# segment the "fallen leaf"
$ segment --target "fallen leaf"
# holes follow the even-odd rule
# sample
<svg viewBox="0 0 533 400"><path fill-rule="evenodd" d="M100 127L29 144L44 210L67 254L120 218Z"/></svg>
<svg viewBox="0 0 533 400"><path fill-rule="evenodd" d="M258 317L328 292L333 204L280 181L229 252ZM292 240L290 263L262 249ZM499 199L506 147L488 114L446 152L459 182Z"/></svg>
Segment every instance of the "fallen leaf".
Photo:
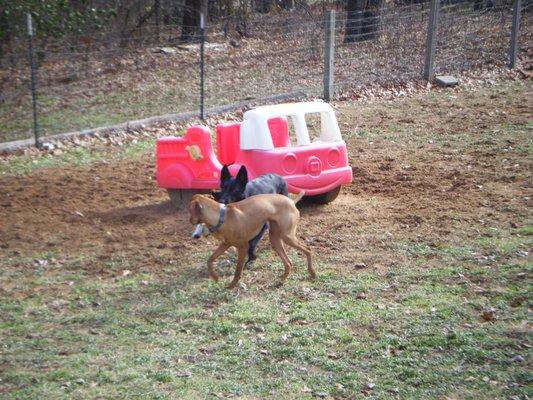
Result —
<svg viewBox="0 0 533 400"><path fill-rule="evenodd" d="M525 299L526 298L519 296L521 297L515 297L515 298L511 300L510 305L512 307L517 307L521 306L524 303Z"/></svg>
<svg viewBox="0 0 533 400"><path fill-rule="evenodd" d="M488 322L491 321L495 320L495 310L493 309L488 309L490 310L485 310L483 311L481 316L483 320Z"/></svg>
<svg viewBox="0 0 533 400"><path fill-rule="evenodd" d="M69 304L69 301L61 299L55 299L57 300L53 300L49 305L51 308L58 309Z"/></svg>

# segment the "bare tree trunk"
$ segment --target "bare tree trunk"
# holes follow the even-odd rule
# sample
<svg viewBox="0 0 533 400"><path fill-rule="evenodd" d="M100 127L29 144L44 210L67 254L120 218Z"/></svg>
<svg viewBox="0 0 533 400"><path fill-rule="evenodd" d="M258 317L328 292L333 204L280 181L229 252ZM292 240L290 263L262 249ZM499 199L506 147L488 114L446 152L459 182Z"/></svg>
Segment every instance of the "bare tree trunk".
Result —
<svg viewBox="0 0 533 400"><path fill-rule="evenodd" d="M254 8L253 8L256 12L263 13L269 13L275 1L271 0L255 0L254 3Z"/></svg>
<svg viewBox="0 0 533 400"><path fill-rule="evenodd" d="M380 24L380 11L382 3L382 0L368 0L366 10L365 8L364 17L361 34L363 35L362 40L369 40L377 38L379 36Z"/></svg>
<svg viewBox="0 0 533 400"><path fill-rule="evenodd" d="M242 37L249 37L248 24L248 20L249 14L246 0L240 0L239 4L239 8L237 12L236 19L236 25L235 29L238 34Z"/></svg>
<svg viewBox="0 0 533 400"><path fill-rule="evenodd" d="M380 14L380 8L383 0L348 0L346 3L346 21L344 42L347 43L369 40L378 37Z"/></svg>
<svg viewBox="0 0 533 400"><path fill-rule="evenodd" d="M182 27L181 40L186 41L199 41L200 24L200 13L204 13L204 18L208 18L207 17L208 0L186 0L183 11Z"/></svg>
<svg viewBox="0 0 533 400"><path fill-rule="evenodd" d="M131 10L129 7L125 8L125 12L122 19L122 23L120 35L121 37L120 43L120 47L125 47L128 45L129 41L129 35L127 31L127 28L129 24L130 10Z"/></svg>
<svg viewBox="0 0 533 400"><path fill-rule="evenodd" d="M4 52L4 47L5 45L8 53L12 53L11 44L11 32L10 28L9 19L4 11L0 11L0 61L2 60Z"/></svg>
<svg viewBox="0 0 533 400"><path fill-rule="evenodd" d="M158 42L160 38L160 0L154 0L155 23L156 27L156 38Z"/></svg>
<svg viewBox="0 0 533 400"><path fill-rule="evenodd" d="M290 10L294 8L295 7L294 0L279 0L279 7L285 10Z"/></svg>

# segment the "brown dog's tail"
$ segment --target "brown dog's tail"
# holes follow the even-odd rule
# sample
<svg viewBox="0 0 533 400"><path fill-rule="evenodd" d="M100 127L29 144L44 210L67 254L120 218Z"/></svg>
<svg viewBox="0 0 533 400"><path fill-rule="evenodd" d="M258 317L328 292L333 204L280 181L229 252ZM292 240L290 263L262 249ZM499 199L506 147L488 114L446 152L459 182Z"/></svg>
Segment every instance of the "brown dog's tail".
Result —
<svg viewBox="0 0 533 400"><path fill-rule="evenodd" d="M305 195L305 191L302 190L298 195L295 196L297 197L292 198L293 201L296 205Z"/></svg>

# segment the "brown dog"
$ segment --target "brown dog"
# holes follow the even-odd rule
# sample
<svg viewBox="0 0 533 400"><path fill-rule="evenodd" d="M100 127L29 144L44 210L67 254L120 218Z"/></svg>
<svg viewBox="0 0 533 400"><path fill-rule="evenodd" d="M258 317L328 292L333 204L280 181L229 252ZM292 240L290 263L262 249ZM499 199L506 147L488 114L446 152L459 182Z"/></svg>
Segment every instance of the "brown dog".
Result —
<svg viewBox="0 0 533 400"><path fill-rule="evenodd" d="M301 251L306 255L308 271L312 279L316 276L315 272L312 266L312 257L310 249L306 246L300 243L296 237L297 223L300 215L295 203L303 197L303 193L294 200L280 194L262 194L253 196L241 201L225 206L203 195L194 195L189 205L190 223L194 225L201 223L206 224L212 233L221 243L208 260L208 270L211 278L218 281L219 277L214 268L214 261L230 247L235 246L238 251L238 257L237 266L233 280L226 288L234 288L241 278L250 240L258 234L265 223L269 222L269 233L271 245L283 262L285 269L281 279L282 284L291 272L292 265L284 249L283 242Z"/></svg>

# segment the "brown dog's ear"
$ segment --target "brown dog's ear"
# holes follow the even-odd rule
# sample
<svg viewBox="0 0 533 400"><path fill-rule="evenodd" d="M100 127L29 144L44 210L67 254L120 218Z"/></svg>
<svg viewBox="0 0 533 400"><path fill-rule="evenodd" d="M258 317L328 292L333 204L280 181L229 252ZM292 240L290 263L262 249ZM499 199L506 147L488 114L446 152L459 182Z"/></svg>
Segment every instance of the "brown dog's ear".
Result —
<svg viewBox="0 0 533 400"><path fill-rule="evenodd" d="M193 199L190 204L189 208L191 216L194 220L199 220L201 216L202 205L201 204L197 199Z"/></svg>
<svg viewBox="0 0 533 400"><path fill-rule="evenodd" d="M199 215L201 214L201 211L203 208L202 204L198 201L196 203L196 209Z"/></svg>

